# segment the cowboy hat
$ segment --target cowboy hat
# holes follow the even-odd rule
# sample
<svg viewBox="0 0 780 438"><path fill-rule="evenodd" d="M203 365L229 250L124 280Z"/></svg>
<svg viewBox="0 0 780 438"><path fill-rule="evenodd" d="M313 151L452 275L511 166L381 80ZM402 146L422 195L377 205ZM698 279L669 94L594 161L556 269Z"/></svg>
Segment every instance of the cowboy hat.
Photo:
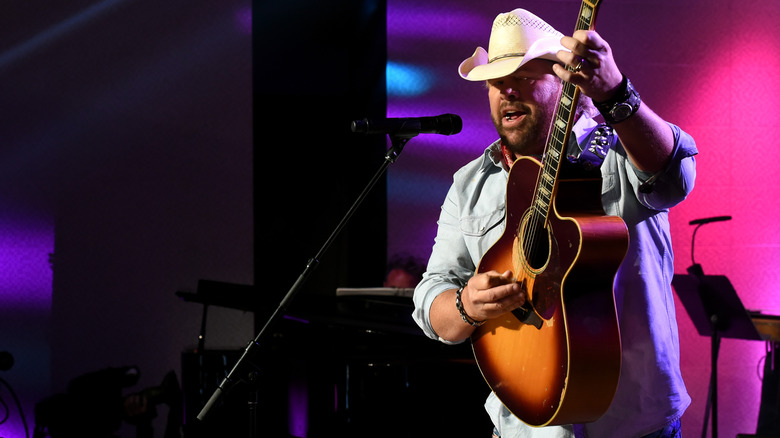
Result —
<svg viewBox="0 0 780 438"><path fill-rule="evenodd" d="M459 74L465 79L472 81L480 81L504 77L512 73L530 60L540 58L559 62L556 55L559 50L567 50L559 43L563 35L537 16L523 9L518 8L510 12L499 14L494 20L489 41L488 52L479 46L472 56L463 61L459 67Z"/></svg>

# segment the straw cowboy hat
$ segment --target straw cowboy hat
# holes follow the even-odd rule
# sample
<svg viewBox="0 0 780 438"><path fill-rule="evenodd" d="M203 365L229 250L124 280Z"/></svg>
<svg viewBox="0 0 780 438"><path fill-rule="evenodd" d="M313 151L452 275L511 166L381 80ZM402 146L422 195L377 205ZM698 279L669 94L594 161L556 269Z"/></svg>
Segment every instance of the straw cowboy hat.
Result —
<svg viewBox="0 0 780 438"><path fill-rule="evenodd" d="M461 63L459 67L459 74L465 79L472 81L481 81L503 77L512 73L530 60L540 58L558 62L556 54L559 50L567 50L559 43L563 35L537 16L523 9L516 9L510 12L499 14L494 20L487 53L482 47L478 47L472 56Z"/></svg>

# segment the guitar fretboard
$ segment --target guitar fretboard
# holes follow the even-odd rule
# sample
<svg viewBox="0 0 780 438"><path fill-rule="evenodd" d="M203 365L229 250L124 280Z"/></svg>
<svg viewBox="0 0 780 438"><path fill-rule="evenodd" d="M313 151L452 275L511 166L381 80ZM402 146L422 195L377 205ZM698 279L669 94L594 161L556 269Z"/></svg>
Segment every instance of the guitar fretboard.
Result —
<svg viewBox="0 0 780 438"><path fill-rule="evenodd" d="M560 170L561 161L564 156L579 99L579 88L568 82L564 82L555 118L552 125L540 174L536 192L534 197L533 206L536 218L546 225L550 211L550 207L555 195L557 184L557 177ZM595 25L595 14L599 1L591 2L586 0L582 3L575 30L586 30L593 29Z"/></svg>

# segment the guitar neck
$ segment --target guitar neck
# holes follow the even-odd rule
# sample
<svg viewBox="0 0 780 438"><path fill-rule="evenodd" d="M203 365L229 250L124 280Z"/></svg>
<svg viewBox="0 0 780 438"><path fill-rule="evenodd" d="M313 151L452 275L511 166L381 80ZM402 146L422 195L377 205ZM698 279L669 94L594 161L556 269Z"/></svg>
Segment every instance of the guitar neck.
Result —
<svg viewBox="0 0 780 438"><path fill-rule="evenodd" d="M556 113L547 142L546 151L543 161L533 205L537 216L546 225L549 219L550 208L557 189L557 179L565 153L574 120L579 99L580 91L578 87L568 82L564 82ZM575 30L592 30L595 26L595 19L600 0L592 1L584 0L581 6Z"/></svg>

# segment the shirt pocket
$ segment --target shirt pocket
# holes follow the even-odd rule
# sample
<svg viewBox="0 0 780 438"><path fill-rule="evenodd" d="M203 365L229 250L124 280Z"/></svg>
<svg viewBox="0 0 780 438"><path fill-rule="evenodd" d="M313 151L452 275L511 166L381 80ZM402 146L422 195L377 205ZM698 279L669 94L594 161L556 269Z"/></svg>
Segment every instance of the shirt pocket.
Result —
<svg viewBox="0 0 780 438"><path fill-rule="evenodd" d="M489 213L482 215L474 215L466 216L460 219L460 225L461 231L465 236L478 238L486 235L487 233L498 225L502 223L505 217L505 206L502 205L497 209Z"/></svg>
<svg viewBox="0 0 780 438"><path fill-rule="evenodd" d="M460 221L460 225L465 245L468 251L474 266L478 265L481 258L500 237L504 230L505 206L501 205L499 208L484 215L474 215L463 217Z"/></svg>

